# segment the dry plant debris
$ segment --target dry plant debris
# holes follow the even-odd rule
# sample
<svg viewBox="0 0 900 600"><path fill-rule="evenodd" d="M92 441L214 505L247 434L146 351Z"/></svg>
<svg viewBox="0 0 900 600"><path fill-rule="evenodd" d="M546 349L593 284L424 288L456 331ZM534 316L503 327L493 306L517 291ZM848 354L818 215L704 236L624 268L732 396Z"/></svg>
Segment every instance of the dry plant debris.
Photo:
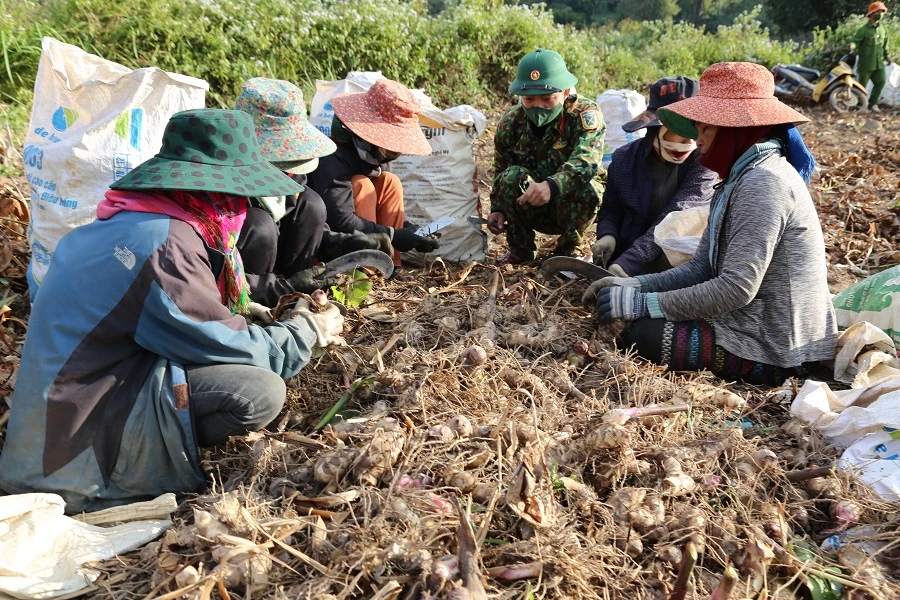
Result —
<svg viewBox="0 0 900 600"><path fill-rule="evenodd" d="M437 260L409 282L392 281L376 288L365 306L348 311L346 336L350 345L318 358L290 383L286 411L265 431L237 438L202 455L212 483L203 494L191 496L181 505L174 528L142 550L99 565L106 572L88 595L159 599L260 598L375 599L552 598L656 599L809 598L811 586L843 585L842 598L900 598L897 511L833 469L837 452L813 432L787 418L792 387L776 391L724 383L706 374L672 373L613 350L614 331L597 327L578 303L584 283L541 282L534 268L449 265ZM868 119L817 112L806 136L824 171L814 186L824 226L834 285L847 285L866 272L900 262L890 247L896 235L900 128L890 116ZM27 206L14 184L0 179L0 260L9 255L0 292L20 298L0 306L0 398L10 398L28 314L25 287ZM861 525L869 526L869 539L887 543L874 557L849 544L831 553L815 549L825 537ZM489 137L477 143L481 183L489 182ZM336 419L315 426L342 399ZM9 414L0 402L0 428Z"/></svg>

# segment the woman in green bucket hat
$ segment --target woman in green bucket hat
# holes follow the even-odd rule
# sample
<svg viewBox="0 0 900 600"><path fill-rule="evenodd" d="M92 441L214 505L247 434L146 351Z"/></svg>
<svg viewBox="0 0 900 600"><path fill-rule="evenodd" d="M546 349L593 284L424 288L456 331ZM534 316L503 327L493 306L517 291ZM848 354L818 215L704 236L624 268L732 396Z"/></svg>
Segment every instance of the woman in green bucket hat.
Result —
<svg viewBox="0 0 900 600"><path fill-rule="evenodd" d="M252 197L238 243L238 248L243 258L253 300L274 307L281 295L296 292L306 292L330 286L333 282L324 279L325 266L313 266L317 259L323 262L356 250L373 249L393 255L390 236L384 233L372 232L341 233L332 231L326 223L327 210L324 201L312 188L306 186L307 174L316 169L320 158L332 154L336 148L336 144L308 121L302 90L290 82L265 78L254 78L244 82L234 108L249 114L253 120L261 155L306 189L297 194Z"/></svg>
<svg viewBox="0 0 900 600"><path fill-rule="evenodd" d="M165 129L160 152L112 185L97 210L98 220L69 232L61 241L33 305L0 466L0 488L12 493L49 492L60 494L66 501L71 514L154 497L166 492L194 492L206 482L197 450L265 426L280 413L286 394L285 382L307 364L314 348L341 343L342 316L335 306L313 314L302 300L290 319L264 327L248 324L243 315L250 298L236 241L246 214L248 196L293 195L304 188L262 158L250 116L238 111L198 109L174 114Z"/></svg>

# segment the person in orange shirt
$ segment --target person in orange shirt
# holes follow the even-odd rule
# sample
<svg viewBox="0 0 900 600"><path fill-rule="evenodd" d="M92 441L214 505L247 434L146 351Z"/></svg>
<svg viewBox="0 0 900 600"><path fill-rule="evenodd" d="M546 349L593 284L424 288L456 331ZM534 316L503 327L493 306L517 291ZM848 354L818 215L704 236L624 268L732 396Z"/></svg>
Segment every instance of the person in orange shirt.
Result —
<svg viewBox="0 0 900 600"><path fill-rule="evenodd" d="M424 156L431 153L431 147L419 126L418 115L423 109L409 89L395 81L381 78L367 92L338 95L331 100L334 112L331 135L338 148L333 154L321 158L317 169L308 176L308 183L324 200L327 211L327 224L335 232L387 233L395 250L394 263L400 265L400 253L409 251L430 252L439 247L437 240L415 234L417 226L405 220L402 185L398 177L389 171L389 163L404 154Z"/></svg>

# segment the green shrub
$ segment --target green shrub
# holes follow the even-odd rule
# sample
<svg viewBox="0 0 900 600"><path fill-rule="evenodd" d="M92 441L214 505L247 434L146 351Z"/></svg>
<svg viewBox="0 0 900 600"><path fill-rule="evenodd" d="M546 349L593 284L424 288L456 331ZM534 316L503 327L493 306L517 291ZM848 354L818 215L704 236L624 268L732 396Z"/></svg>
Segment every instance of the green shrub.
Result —
<svg viewBox="0 0 900 600"><path fill-rule="evenodd" d="M768 31L760 25L758 9L739 16L733 23L712 33L688 23L624 21L612 26L577 29L557 24L544 5L507 5L501 0L465 0L443 3L450 8L433 14L435 0L42 0L0 0L0 47L3 53L0 78L0 126L6 119L20 136L25 130L42 37L46 34L132 68L154 66L204 79L210 83L209 106L230 106L243 80L260 75L296 81L311 100L316 78L337 79L350 70L377 70L408 85L422 88L440 105L467 103L485 108L510 102L506 91L520 56L541 46L559 51L579 78L578 91L592 97L609 88L633 88L644 91L649 83L664 75L683 74L697 77L712 62L727 60L756 60L768 66L797 59L797 44L772 41ZM827 31L816 37L816 48L826 48Z"/></svg>

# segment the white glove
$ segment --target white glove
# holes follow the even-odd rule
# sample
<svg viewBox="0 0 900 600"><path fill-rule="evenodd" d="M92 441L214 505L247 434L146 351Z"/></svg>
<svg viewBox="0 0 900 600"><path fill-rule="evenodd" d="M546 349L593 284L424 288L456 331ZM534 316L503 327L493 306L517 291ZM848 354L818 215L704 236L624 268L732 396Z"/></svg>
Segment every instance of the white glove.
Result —
<svg viewBox="0 0 900 600"><path fill-rule="evenodd" d="M618 277L627 278L629 277L629 274L619 265L615 263L610 265L607 270L614 275Z"/></svg>
<svg viewBox="0 0 900 600"><path fill-rule="evenodd" d="M591 246L594 264L605 267L615 250L616 246L616 238L612 235L603 235Z"/></svg>
<svg viewBox="0 0 900 600"><path fill-rule="evenodd" d="M594 282L586 289L582 297L582 306L592 311L596 304L597 296L598 292L604 288L617 286L632 288L641 291L641 283L637 278L631 277L605 277Z"/></svg>
<svg viewBox="0 0 900 600"><path fill-rule="evenodd" d="M304 319L316 334L317 338L316 345L322 348L330 346L342 346L347 344L340 335L343 328L344 318L336 304L329 303L320 308L318 312L312 311L308 302L301 298L297 302L291 313L291 319L297 320Z"/></svg>

